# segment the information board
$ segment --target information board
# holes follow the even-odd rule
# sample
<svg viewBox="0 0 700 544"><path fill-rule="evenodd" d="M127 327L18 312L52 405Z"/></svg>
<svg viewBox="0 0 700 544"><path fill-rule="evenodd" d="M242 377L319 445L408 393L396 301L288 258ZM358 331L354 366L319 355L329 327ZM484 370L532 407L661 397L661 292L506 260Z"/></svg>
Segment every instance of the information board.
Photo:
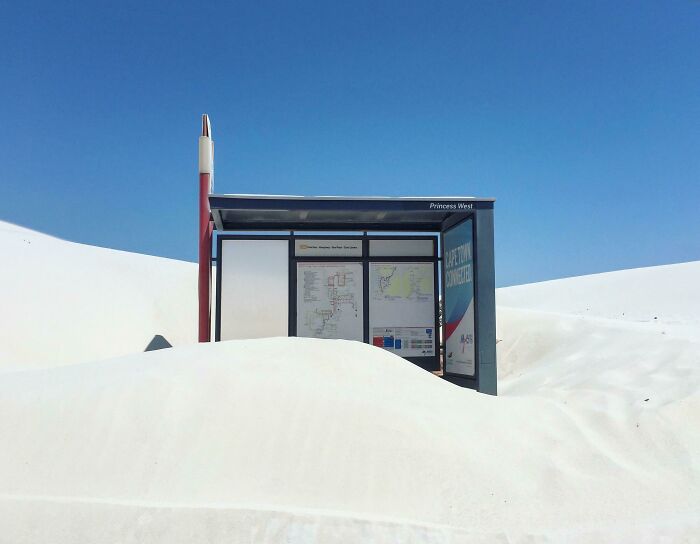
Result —
<svg viewBox="0 0 700 544"><path fill-rule="evenodd" d="M389 350L403 357L423 357L434 356L436 352L436 336L435 323L436 319L434 262L371 262L369 266L369 328L370 340L373 345Z"/></svg>
<svg viewBox="0 0 700 544"><path fill-rule="evenodd" d="M363 266L361 262L298 262L297 267L297 314L296 318L297 328L297 336L305 337L364 341L363 302Z"/></svg>
<svg viewBox="0 0 700 544"><path fill-rule="evenodd" d="M472 219L468 219L444 233L444 251L443 264L444 268L445 320L444 330L445 338L445 371L450 374L465 376L475 376L474 311L473 249Z"/></svg>

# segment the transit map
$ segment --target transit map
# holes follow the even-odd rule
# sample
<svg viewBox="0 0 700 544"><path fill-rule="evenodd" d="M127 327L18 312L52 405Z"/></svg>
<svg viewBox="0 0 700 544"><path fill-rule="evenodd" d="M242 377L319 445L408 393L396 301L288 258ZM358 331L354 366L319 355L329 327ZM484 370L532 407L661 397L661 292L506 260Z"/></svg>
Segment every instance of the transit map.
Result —
<svg viewBox="0 0 700 544"><path fill-rule="evenodd" d="M297 336L317 338L340 339L363 341L363 265L358 262L299 262L297 266Z"/></svg>

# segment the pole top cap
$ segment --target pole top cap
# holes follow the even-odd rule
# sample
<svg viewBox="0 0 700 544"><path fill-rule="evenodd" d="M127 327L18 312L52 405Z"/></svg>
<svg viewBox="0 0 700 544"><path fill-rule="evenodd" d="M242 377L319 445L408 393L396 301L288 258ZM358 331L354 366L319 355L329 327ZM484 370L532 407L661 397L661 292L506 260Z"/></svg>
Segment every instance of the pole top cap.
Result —
<svg viewBox="0 0 700 544"><path fill-rule="evenodd" d="M202 117L202 136L209 137L211 137L211 126L209 118L207 114L203 114Z"/></svg>

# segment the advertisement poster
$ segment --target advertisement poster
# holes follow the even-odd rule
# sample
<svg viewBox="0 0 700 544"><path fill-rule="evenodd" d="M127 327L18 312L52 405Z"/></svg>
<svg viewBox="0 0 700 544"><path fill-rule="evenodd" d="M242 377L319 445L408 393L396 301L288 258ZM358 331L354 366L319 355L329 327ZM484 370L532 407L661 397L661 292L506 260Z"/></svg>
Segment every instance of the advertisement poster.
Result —
<svg viewBox="0 0 700 544"><path fill-rule="evenodd" d="M475 369L474 321L473 245L472 220L468 219L444 233L444 258L443 262L445 278L444 324L445 344L445 369L447 373L474 377Z"/></svg>

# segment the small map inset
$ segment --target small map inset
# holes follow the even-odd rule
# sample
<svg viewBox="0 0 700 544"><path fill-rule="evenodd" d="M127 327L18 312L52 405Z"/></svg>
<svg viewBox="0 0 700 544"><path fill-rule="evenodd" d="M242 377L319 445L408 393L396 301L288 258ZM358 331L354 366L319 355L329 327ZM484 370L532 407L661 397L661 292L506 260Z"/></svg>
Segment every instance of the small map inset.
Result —
<svg viewBox="0 0 700 544"><path fill-rule="evenodd" d="M377 265L374 277L375 281L372 286L372 299L377 300L395 300L399 299L408 300L433 300L434 296L433 269L432 263L393 263Z"/></svg>
<svg viewBox="0 0 700 544"><path fill-rule="evenodd" d="M297 335L307 337L337 339L363 340L363 312L362 308L363 296L362 280L363 274L361 263L297 263Z"/></svg>

